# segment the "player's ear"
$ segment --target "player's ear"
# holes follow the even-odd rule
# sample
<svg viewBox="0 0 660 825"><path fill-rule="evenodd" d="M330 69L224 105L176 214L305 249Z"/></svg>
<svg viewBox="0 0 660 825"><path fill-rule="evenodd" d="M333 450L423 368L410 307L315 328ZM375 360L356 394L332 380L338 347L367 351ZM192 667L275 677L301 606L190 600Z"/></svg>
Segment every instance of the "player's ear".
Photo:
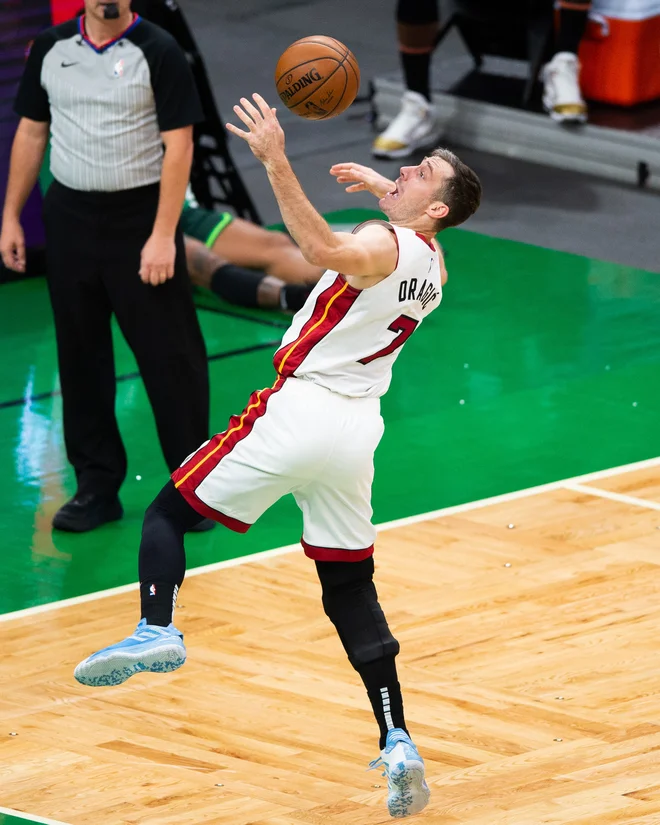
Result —
<svg viewBox="0 0 660 825"><path fill-rule="evenodd" d="M449 207L443 201L434 201L428 206L426 211L427 215L435 221L443 220L449 213Z"/></svg>

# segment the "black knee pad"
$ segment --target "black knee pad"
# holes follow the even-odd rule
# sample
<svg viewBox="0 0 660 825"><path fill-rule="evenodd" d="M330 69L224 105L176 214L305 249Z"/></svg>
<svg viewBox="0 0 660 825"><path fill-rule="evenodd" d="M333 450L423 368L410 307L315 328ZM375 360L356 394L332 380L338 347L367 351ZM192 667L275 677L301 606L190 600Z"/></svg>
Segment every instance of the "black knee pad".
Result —
<svg viewBox="0 0 660 825"><path fill-rule="evenodd" d="M374 568L373 557L359 562L316 562L323 593L322 599L325 612L335 627L352 666L359 671L361 666L380 659L399 654L399 644L391 632L379 603L373 579Z"/></svg>
<svg viewBox="0 0 660 825"><path fill-rule="evenodd" d="M225 264L217 268L211 279L211 287L212 291L228 302L238 306L249 307L258 307L258 287L265 277L264 273L239 267L232 264Z"/></svg>
<svg viewBox="0 0 660 825"><path fill-rule="evenodd" d="M397 22L409 25L423 25L438 22L439 18L438 4L437 0L398 0L396 15Z"/></svg>

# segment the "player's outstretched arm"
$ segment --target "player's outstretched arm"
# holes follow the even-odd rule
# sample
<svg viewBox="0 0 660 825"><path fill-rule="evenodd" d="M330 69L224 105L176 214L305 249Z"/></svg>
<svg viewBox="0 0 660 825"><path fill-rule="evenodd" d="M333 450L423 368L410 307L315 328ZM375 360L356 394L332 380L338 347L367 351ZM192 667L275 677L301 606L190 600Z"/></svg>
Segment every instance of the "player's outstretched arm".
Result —
<svg viewBox="0 0 660 825"><path fill-rule="evenodd" d="M396 267L397 247L393 233L384 226L367 227L357 235L334 233L306 196L285 154L285 136L274 111L259 94L253 94L254 104L246 98L241 98L241 105L234 106L234 112L248 129L242 130L230 123L226 124L227 129L247 142L254 155L264 164L284 222L306 260L314 265L373 281L387 277Z"/></svg>
<svg viewBox="0 0 660 825"><path fill-rule="evenodd" d="M350 193L364 191L368 191L379 199L395 189L396 184L371 168L352 162L341 162L333 165L329 170L331 175L335 177L339 184L350 183L345 192Z"/></svg>

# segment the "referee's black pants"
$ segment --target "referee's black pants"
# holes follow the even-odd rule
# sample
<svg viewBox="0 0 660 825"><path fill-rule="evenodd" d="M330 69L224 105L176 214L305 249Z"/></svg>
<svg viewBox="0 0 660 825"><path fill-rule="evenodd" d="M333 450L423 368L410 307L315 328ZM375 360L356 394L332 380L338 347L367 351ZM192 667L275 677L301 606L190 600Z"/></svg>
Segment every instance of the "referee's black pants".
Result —
<svg viewBox="0 0 660 825"><path fill-rule="evenodd" d="M177 230L175 277L158 286L145 285L138 276L141 250L152 232L159 196L159 184L126 191L108 193L73 191L54 181L47 193L44 204L47 249L47 278L54 315L63 406L64 433L68 459L75 469L79 494L92 493L111 495L118 491L127 473L127 459L115 416L116 380L110 321L113 313L135 356L154 412L161 448L171 472L209 437L209 390L206 352L193 301L186 265L182 234Z"/></svg>

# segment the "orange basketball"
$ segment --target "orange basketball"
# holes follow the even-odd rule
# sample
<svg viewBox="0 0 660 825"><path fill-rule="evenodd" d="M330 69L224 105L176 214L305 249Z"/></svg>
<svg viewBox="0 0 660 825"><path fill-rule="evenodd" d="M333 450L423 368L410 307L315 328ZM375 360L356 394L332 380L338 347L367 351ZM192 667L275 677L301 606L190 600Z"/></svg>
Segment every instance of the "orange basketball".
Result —
<svg viewBox="0 0 660 825"><path fill-rule="evenodd" d="M344 112L352 103L357 95L360 79L359 67L353 54L344 44L333 38L320 35L306 37L295 42L281 55L276 66L275 81L278 95L286 107L299 116L312 120L328 119Z"/></svg>

